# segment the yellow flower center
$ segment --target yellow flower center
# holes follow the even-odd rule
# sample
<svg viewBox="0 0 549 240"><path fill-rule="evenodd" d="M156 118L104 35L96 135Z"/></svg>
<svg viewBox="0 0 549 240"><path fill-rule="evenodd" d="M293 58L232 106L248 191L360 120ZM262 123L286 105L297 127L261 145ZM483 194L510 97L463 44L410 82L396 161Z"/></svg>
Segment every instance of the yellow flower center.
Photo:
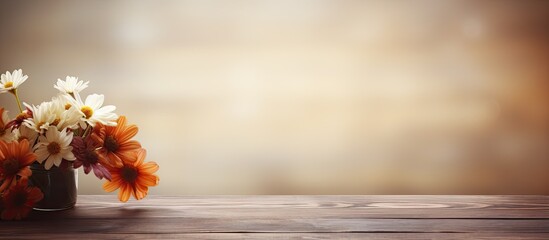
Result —
<svg viewBox="0 0 549 240"><path fill-rule="evenodd" d="M59 118L56 119L50 124L56 126L59 124L60 120Z"/></svg>
<svg viewBox="0 0 549 240"><path fill-rule="evenodd" d="M67 103L64 108L66 109L64 110L67 110L71 108L73 106L69 103Z"/></svg>
<svg viewBox="0 0 549 240"><path fill-rule="evenodd" d="M93 109L91 107L87 106L83 106L81 109L81 111L85 116L86 119L88 119L93 116Z"/></svg>
<svg viewBox="0 0 549 240"><path fill-rule="evenodd" d="M4 88L8 88L13 87L13 82L11 81L9 81L4 84Z"/></svg>
<svg viewBox="0 0 549 240"><path fill-rule="evenodd" d="M41 121L43 122L38 122L40 123L36 124L36 129L39 130L40 130L41 126L45 124L45 122Z"/></svg>
<svg viewBox="0 0 549 240"><path fill-rule="evenodd" d="M31 117L25 112L21 112L23 113L19 113L16 117L16 121L21 122L25 121L23 120L25 119L29 117Z"/></svg>
<svg viewBox="0 0 549 240"><path fill-rule="evenodd" d="M52 155L58 154L61 150L61 149L60 145L56 142L52 142L48 144L47 148L48 152Z"/></svg>

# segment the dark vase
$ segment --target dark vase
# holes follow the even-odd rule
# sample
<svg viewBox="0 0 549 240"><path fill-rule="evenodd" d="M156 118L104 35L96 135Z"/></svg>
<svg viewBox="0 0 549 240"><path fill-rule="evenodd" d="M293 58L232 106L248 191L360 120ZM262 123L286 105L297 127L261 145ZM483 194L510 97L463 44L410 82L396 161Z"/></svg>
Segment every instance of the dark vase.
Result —
<svg viewBox="0 0 549 240"><path fill-rule="evenodd" d="M47 211L56 211L68 209L75 206L77 198L78 171L73 168L72 164L67 164L64 160L60 167L53 166L50 170L46 170L42 164L35 163L31 165L32 175L30 178L30 184L39 188L44 195L44 198L34 206L34 210Z"/></svg>

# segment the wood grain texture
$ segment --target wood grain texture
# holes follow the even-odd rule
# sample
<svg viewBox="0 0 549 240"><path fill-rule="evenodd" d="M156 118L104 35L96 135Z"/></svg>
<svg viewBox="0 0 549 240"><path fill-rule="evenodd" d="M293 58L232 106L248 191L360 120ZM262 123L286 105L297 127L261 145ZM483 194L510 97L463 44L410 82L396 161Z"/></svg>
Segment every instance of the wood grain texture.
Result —
<svg viewBox="0 0 549 240"><path fill-rule="evenodd" d="M187 196L183 197L167 196L150 196L142 201L118 202L115 196L80 195L76 208L58 212L34 212L27 220L19 222L0 222L0 238L55 238L66 239L80 238L143 239L168 238L175 239L187 238L198 239L286 238L297 239L393 239L397 238L422 239L549 239L549 196Z"/></svg>
<svg viewBox="0 0 549 240"><path fill-rule="evenodd" d="M326 239L363 239L382 240L405 239L415 240L436 239L467 240L547 240L547 234L530 234L520 233L508 234L486 233L206 233L160 234L104 234L86 233L79 235L78 239L125 239L138 240L161 239L301 239L305 240ZM49 240L53 239L52 235L36 234L26 234L10 236L9 239L42 239ZM76 235L55 235L55 239L64 240L74 240Z"/></svg>

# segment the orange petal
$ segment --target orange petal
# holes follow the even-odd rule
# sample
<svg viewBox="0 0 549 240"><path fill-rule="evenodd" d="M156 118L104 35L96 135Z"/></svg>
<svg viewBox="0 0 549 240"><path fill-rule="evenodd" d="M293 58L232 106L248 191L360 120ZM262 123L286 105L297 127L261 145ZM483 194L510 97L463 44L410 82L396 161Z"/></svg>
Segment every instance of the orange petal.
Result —
<svg viewBox="0 0 549 240"><path fill-rule="evenodd" d="M140 169L140 173L141 171L144 172L149 173L151 174L155 172L159 169L159 165L155 162L154 161L150 161L141 165Z"/></svg>
<svg viewBox="0 0 549 240"><path fill-rule="evenodd" d="M134 190L134 195L137 200L143 199L148 193L148 187L140 185L141 184L136 184Z"/></svg>
<svg viewBox="0 0 549 240"><path fill-rule="evenodd" d="M135 163L134 161L134 166L138 167L139 166L143 164L144 160L146 157L147 152L146 151L144 148L140 148L142 149L137 150L137 155Z"/></svg>
<svg viewBox="0 0 549 240"><path fill-rule="evenodd" d="M123 185L120 189L118 194L119 200L123 202L127 202L128 201L131 194L131 190L129 186L127 185Z"/></svg>
<svg viewBox="0 0 549 240"><path fill-rule="evenodd" d="M138 132L138 127L135 125L129 125L124 131L119 134L119 140L120 142L124 142L128 141L135 136Z"/></svg>
<svg viewBox="0 0 549 240"><path fill-rule="evenodd" d="M158 185L159 179L159 177L155 175L154 175L142 174L144 175L140 175L137 180L138 183L143 185L146 186L154 186Z"/></svg>
<svg viewBox="0 0 549 240"><path fill-rule="evenodd" d="M2 192L9 187L13 179L11 178L8 179L7 177L0 186L0 192Z"/></svg>
<svg viewBox="0 0 549 240"><path fill-rule="evenodd" d="M32 172L29 167L25 167L21 169L18 173L19 176L24 177L28 177L32 175Z"/></svg>
<svg viewBox="0 0 549 240"><path fill-rule="evenodd" d="M23 155L22 156L20 162L25 166L32 164L36 159L37 157L37 155L33 153L28 152L27 154Z"/></svg>
<svg viewBox="0 0 549 240"><path fill-rule="evenodd" d="M43 198L43 193L40 191L41 190L35 187L32 187L29 193L28 199L34 202L35 203L39 201Z"/></svg>
<svg viewBox="0 0 549 240"><path fill-rule="evenodd" d="M131 164L136 161L136 156L137 158L135 151L126 151L124 152L120 152L116 153L116 155L123 163L127 164Z"/></svg>
<svg viewBox="0 0 549 240"><path fill-rule="evenodd" d="M8 148L6 142L2 141L0 141L0 158L5 158L5 153L7 156L8 152Z"/></svg>
<svg viewBox="0 0 549 240"><path fill-rule="evenodd" d="M119 127L124 128L126 124L127 121L126 116L122 115L117 119L117 127Z"/></svg>
<svg viewBox="0 0 549 240"><path fill-rule="evenodd" d="M105 166L107 168L111 168L116 167L112 165L110 161L107 157L106 154L105 154L100 151L98 151L99 163L100 161L101 165Z"/></svg>
<svg viewBox="0 0 549 240"><path fill-rule="evenodd" d="M133 150L141 148L141 144L137 141L136 140L132 140L130 141L129 141L121 143L117 151L118 152L130 151Z"/></svg>
<svg viewBox="0 0 549 240"><path fill-rule="evenodd" d="M91 135L91 138L97 145L102 146L104 143L104 139L102 138L101 137L99 134L95 134L95 133Z"/></svg>
<svg viewBox="0 0 549 240"><path fill-rule="evenodd" d="M117 125L115 126L108 126L107 128L108 132L113 133L111 134L116 135L118 136L125 128L126 123L126 119L125 116L120 116L117 121Z"/></svg>
<svg viewBox="0 0 549 240"><path fill-rule="evenodd" d="M17 145L16 147L16 142L11 142L7 144L9 149L8 149L12 157L13 156L17 156L18 152Z"/></svg>
<svg viewBox="0 0 549 240"><path fill-rule="evenodd" d="M19 145L19 152L18 156L20 156L21 157L26 155L29 151L29 144L28 140L24 139L18 143Z"/></svg>
<svg viewBox="0 0 549 240"><path fill-rule="evenodd" d="M119 182L115 181L111 181L113 182L107 180L103 185L103 189L107 192L112 192L119 188L120 186Z"/></svg>
<svg viewBox="0 0 549 240"><path fill-rule="evenodd" d="M122 167L123 165L123 161L118 155L109 152L108 154L107 152L107 159L109 160L109 164L114 167Z"/></svg>

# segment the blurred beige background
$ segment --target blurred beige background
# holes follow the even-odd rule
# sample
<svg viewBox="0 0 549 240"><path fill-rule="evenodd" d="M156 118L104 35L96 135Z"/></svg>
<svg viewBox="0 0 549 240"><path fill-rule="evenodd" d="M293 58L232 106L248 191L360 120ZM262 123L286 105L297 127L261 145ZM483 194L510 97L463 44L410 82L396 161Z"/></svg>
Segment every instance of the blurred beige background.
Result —
<svg viewBox="0 0 549 240"><path fill-rule="evenodd" d="M151 190L152 194L549 194L549 1L283 1L17 1L0 3L0 72L22 68L29 78L20 91L25 101L37 104L57 93L52 87L56 79L71 75L91 83L84 94L101 93L106 95L106 103L118 106L118 111L141 128L137 137L148 150L150 159L160 163L160 185ZM101 182L94 177L81 174L79 192L83 194L102 193ZM9 94L2 94L0 102L14 113L17 107Z"/></svg>

